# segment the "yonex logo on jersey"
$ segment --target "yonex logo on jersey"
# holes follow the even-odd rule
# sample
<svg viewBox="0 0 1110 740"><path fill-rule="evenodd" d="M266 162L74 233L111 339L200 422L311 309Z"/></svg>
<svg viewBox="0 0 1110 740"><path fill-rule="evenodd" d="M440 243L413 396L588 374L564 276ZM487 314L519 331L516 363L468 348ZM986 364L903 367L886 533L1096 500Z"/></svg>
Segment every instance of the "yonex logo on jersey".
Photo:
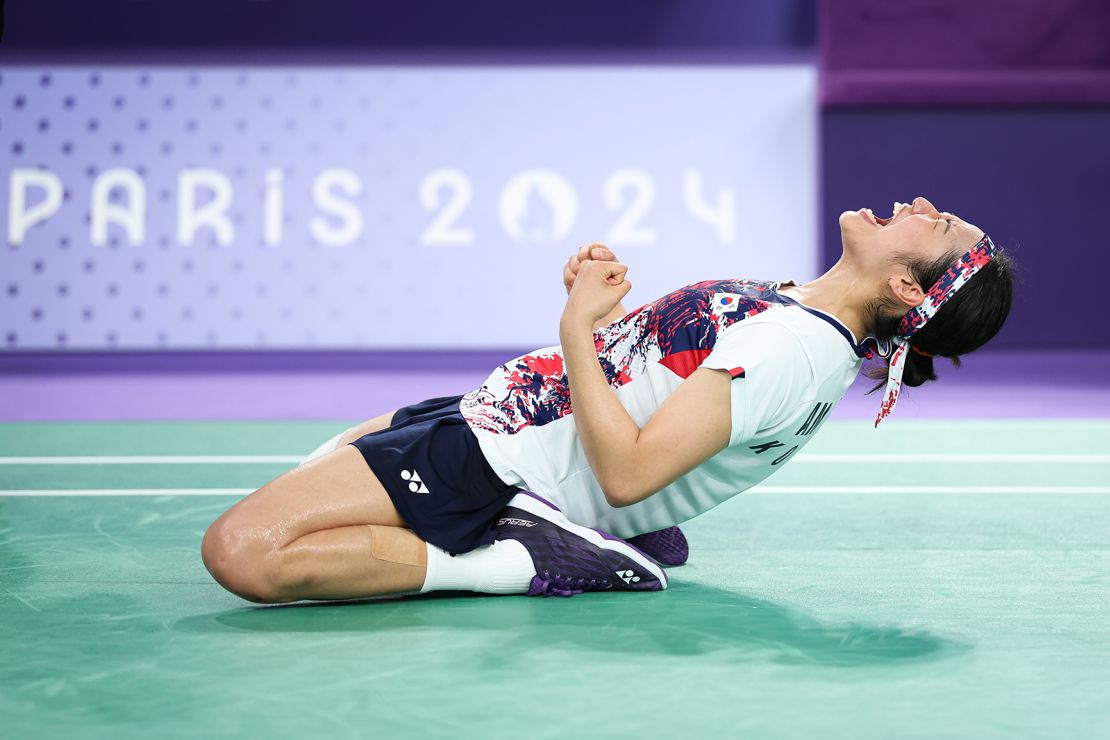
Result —
<svg viewBox="0 0 1110 740"><path fill-rule="evenodd" d="M402 479L409 482L409 490L414 493L431 493L414 468L412 471L406 470L402 470L401 475Z"/></svg>
<svg viewBox="0 0 1110 740"><path fill-rule="evenodd" d="M633 570L616 571L616 574L627 584L632 584L641 580L639 576L635 576Z"/></svg>
<svg viewBox="0 0 1110 740"><path fill-rule="evenodd" d="M536 522L517 518L506 517L498 520L497 526L503 526L507 525L527 527L532 527L536 526Z"/></svg>

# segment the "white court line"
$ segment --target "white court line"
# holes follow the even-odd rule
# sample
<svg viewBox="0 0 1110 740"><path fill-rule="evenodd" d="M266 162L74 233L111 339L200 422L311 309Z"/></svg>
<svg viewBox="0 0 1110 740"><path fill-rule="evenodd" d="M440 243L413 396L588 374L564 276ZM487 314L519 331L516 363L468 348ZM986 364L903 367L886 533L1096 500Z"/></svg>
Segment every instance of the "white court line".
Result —
<svg viewBox="0 0 1110 740"><path fill-rule="evenodd" d="M920 463L1021 464L1065 464L1088 463L1102 464L1110 463L1110 454L1058 453L878 453L870 454L836 453L832 454L812 453L800 453L793 462L817 464L842 463L856 464L861 463Z"/></svg>
<svg viewBox="0 0 1110 740"><path fill-rule="evenodd" d="M748 494L768 494L779 495L802 494L839 495L911 494L916 495L949 494L965 495L988 494L1110 495L1110 486L758 486L744 492ZM255 490L248 488L167 488L163 489L42 489L0 490L0 497L75 496L213 496L235 495L244 496Z"/></svg>
<svg viewBox="0 0 1110 740"><path fill-rule="evenodd" d="M978 494L1043 494L1066 495L1103 495L1110 494L1110 486L758 486L744 492L754 494L851 494L912 494L916 495L947 494L971 495Z"/></svg>
<svg viewBox="0 0 1110 740"><path fill-rule="evenodd" d="M850 453L801 453L792 461L797 463L820 464L917 463L1012 464L1110 464L1110 454L1056 453L874 453L854 454ZM18 456L0 457L0 465L127 465L152 464L299 464L307 455L164 455L160 456Z"/></svg>
<svg viewBox="0 0 1110 740"><path fill-rule="evenodd" d="M215 496L233 495L245 496L253 492L254 488L167 488L163 489L42 489L0 490L0 498L7 497L33 497L82 496L86 497L105 496Z"/></svg>
<svg viewBox="0 0 1110 740"><path fill-rule="evenodd" d="M0 465L124 465L147 464L298 464L308 455L304 455L218 455L134 456L20 456L0 457Z"/></svg>

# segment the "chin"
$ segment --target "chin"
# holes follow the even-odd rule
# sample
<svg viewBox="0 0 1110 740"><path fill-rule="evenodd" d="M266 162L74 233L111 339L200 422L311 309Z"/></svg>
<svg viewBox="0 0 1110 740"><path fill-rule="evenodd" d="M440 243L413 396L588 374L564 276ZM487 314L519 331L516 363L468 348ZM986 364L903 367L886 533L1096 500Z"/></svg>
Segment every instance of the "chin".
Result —
<svg viewBox="0 0 1110 740"><path fill-rule="evenodd" d="M856 211L844 211L839 216L838 221L842 234L851 231L859 231L861 226L870 226L869 222Z"/></svg>

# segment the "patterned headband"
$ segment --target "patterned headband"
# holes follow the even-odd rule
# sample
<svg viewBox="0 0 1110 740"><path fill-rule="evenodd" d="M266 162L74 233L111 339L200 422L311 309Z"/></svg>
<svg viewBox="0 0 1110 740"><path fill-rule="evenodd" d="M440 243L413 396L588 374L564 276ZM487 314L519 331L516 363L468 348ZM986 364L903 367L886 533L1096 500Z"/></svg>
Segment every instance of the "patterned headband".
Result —
<svg viewBox="0 0 1110 740"><path fill-rule="evenodd" d="M997 249L988 236L984 235L967 253L954 262L936 283L926 293L922 304L910 310L903 319L893 340L894 347L890 359L887 385L883 402L875 422L876 428L893 411L900 393L907 352L910 348L909 339L925 325L956 292L994 257Z"/></svg>

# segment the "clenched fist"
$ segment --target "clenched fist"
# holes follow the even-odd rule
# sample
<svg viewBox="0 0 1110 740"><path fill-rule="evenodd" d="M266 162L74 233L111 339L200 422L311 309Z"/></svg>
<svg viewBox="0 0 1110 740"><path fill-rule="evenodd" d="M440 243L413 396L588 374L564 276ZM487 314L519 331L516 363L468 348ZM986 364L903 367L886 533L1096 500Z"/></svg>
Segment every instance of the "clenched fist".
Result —
<svg viewBox="0 0 1110 740"><path fill-rule="evenodd" d="M601 319L611 313L631 288L631 283L626 279L627 265L614 261L582 260L561 319L561 328L583 328L589 330Z"/></svg>
<svg viewBox="0 0 1110 740"><path fill-rule="evenodd" d="M572 255L564 266L563 273L564 285L569 296L582 262L589 260L608 262L617 262L616 255L605 245L598 243L592 243L581 247L576 254ZM623 277L623 273L619 278L615 276L609 278L610 284L616 285Z"/></svg>

